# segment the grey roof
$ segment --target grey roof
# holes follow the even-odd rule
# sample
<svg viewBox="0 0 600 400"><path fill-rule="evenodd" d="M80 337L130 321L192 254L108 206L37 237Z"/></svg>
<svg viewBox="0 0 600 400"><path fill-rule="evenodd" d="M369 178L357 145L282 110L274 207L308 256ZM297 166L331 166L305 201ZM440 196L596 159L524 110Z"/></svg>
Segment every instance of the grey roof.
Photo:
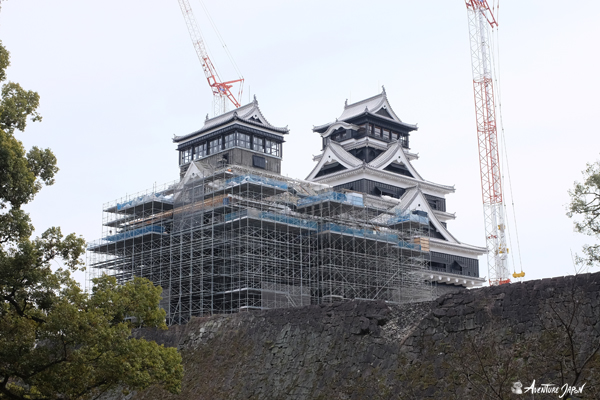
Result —
<svg viewBox="0 0 600 400"><path fill-rule="evenodd" d="M404 123L395 113L389 103L385 89L383 88L382 92L379 94L352 104L345 104L343 113L333 122L314 127L313 131L321 130L328 127L338 121L346 121L360 115L367 114L376 115L377 117L387 119L413 129L418 129L416 125ZM389 117L381 114L376 114L383 109L388 112Z"/></svg>
<svg viewBox="0 0 600 400"><path fill-rule="evenodd" d="M207 131L237 119L246 123L255 125L258 127L263 127L281 134L285 134L289 133L288 127L276 127L270 124L266 119L258 106L258 102L255 96L252 102L223 114L212 118L207 118L202 128L192 133L180 136L175 136L173 139L174 142L178 142Z"/></svg>
<svg viewBox="0 0 600 400"><path fill-rule="evenodd" d="M322 137L327 137L333 132L340 128L349 129L356 129L360 128L356 125L347 123L343 121L337 121L335 122L330 124L326 131L322 133L321 134Z"/></svg>
<svg viewBox="0 0 600 400"><path fill-rule="evenodd" d="M350 153L345 150L342 146L335 142L330 142L328 146L336 157L340 160L354 167L358 166L363 164L363 161L354 156Z"/></svg>
<svg viewBox="0 0 600 400"><path fill-rule="evenodd" d="M418 185L407 190L400 198L400 203L403 208L408 208L413 201L419 196L422 198L421 207L425 209L429 216L431 222L449 242L453 242L457 244L463 244L450 233L447 228L443 226L436 215L424 196L424 194Z"/></svg>
<svg viewBox="0 0 600 400"><path fill-rule="evenodd" d="M390 145L386 151L382 153L369 163L370 166L377 169L382 169L388 166L392 161L398 157L402 158L401 159L401 163L405 165L409 170L414 178L425 181L412 165L406 154L399 141L393 141Z"/></svg>

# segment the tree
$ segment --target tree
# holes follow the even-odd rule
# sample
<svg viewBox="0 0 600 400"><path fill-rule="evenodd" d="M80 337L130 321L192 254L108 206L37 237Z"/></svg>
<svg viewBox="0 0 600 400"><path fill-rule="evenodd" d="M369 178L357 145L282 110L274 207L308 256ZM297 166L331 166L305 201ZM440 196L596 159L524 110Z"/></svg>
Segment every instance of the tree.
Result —
<svg viewBox="0 0 600 400"><path fill-rule="evenodd" d="M583 172L584 179L583 182L575 182L573 190L569 190L571 201L568 207L567 215L571 218L580 216L581 220L574 222L575 231L600 239L600 161L595 162L587 164L587 168ZM583 249L584 256L577 256L577 261L579 265L596 266L600 260L600 245L585 245Z"/></svg>
<svg viewBox="0 0 600 400"><path fill-rule="evenodd" d="M85 250L85 241L74 234L63 236L59 227L51 228L32 240L33 227L28 215L20 207L31 201L44 185L51 185L58 170L55 157L50 150L34 147L26 152L22 144L15 136L15 131L23 131L28 121L39 121L42 117L36 112L40 99L36 92L24 90L19 84L8 82L3 84L0 97L0 399L84 399L93 397L116 387L122 387L124 391L145 388L156 383L173 393L179 392L183 371L180 356L174 348L166 348L155 343L132 337L132 328L147 326L166 329L164 311L158 307L161 290L145 279L138 278L119 286L114 278L105 276L95 280L92 293L83 292L70 273L82 268L81 257ZM0 41L0 82L4 82L9 61L9 54ZM62 260L63 267L53 271L50 262L57 259Z"/></svg>

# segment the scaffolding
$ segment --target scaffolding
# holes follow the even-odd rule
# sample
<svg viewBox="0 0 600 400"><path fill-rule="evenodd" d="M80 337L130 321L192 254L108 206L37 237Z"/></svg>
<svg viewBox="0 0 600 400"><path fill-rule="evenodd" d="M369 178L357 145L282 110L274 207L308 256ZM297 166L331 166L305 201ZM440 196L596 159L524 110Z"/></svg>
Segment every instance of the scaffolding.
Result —
<svg viewBox="0 0 600 400"><path fill-rule="evenodd" d="M271 308L292 307L351 299L378 300L397 303L427 300L432 297L431 288L423 278L429 257L429 220L426 213L399 209L399 201L347 191L335 191L331 187L237 166L214 169L197 161L197 173L187 175L179 182L120 199L103 207L103 238L88 245L88 288L92 278L104 274L114 275L121 284L137 276L147 278L163 288L161 306L166 310L168 324L185 324L191 317Z"/></svg>

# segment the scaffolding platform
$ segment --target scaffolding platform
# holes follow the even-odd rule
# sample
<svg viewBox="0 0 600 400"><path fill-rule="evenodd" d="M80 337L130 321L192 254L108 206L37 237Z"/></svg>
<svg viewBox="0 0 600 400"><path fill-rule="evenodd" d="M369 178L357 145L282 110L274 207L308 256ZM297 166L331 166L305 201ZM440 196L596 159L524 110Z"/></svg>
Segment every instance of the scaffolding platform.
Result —
<svg viewBox="0 0 600 400"><path fill-rule="evenodd" d="M401 303L425 300L431 298L431 288L421 277L429 259L424 239L430 235L427 216L413 214L407 210L397 210L397 202L352 192L334 190L324 185L288 178L268 172L232 166L203 172L168 187L170 191L156 189L123 198L103 208L103 239L88 245L88 280L105 273L114 276L122 283L136 276L145 277L163 288L161 306L165 308L169 325L185 323L192 317L261 309L288 307L337 301L341 299L367 299Z"/></svg>

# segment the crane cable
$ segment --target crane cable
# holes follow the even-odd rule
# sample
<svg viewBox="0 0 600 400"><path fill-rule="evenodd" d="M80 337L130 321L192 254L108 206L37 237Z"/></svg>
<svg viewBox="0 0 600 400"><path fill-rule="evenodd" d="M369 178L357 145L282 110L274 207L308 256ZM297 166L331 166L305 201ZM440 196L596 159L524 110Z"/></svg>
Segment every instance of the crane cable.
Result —
<svg viewBox="0 0 600 400"><path fill-rule="evenodd" d="M221 44L232 64L239 78L242 78L242 75L236 63L225 42L219 31L203 1L199 0L201 5L218 38Z"/></svg>
<svg viewBox="0 0 600 400"><path fill-rule="evenodd" d="M508 180L510 189L510 174L508 164L506 139L504 135L501 108L501 92L499 66L500 53L499 50L499 24L496 24L496 27L492 27L492 34L490 40L490 46L491 48L490 55L492 59L491 64L493 71L494 84L497 90L493 93L495 102L498 106L498 116L500 128L500 139L503 143L499 143L498 149L500 154L501 170L501 178L502 193L506 194L505 182ZM505 222L504 229L505 227L508 240L508 248L513 248L512 243L512 236L509 224ZM494 0L491 12L492 12L497 22L499 18L497 7ZM507 254L510 254L511 260L511 264L513 267L513 277L516 272L515 270L514 253L509 253L507 248ZM501 207L503 208L504 214L508 217L508 210L503 196ZM508 179L505 178L504 172L506 169ZM498 66L496 61L498 59Z"/></svg>
<svg viewBox="0 0 600 400"><path fill-rule="evenodd" d="M499 28L499 23L492 31L492 36L495 32L496 39L491 41L492 46L495 46L495 52L493 48L490 55L495 58L492 62L492 65L495 83L497 90L494 94L498 108L498 114L500 126L500 138L502 141L502 153L500 160L502 164L502 180L501 182L503 193L506 193L505 184L508 181L510 196L511 194L511 202L513 206L513 217L515 216L514 211L514 202L512 192L512 186L510 176L510 171L508 162L506 137L504 131L501 108L501 96L500 73ZM509 245L512 249L512 235L509 224L506 224L505 227L507 231ZM514 253L510 253L513 269L513 277L516 277L514 254ZM494 4L496 19L498 22L499 4L497 6L494 0ZM505 213L508 217L508 209L503 199L502 207L504 208ZM508 179L505 179L504 172L506 170ZM498 63L495 62L497 58Z"/></svg>
<svg viewBox="0 0 600 400"><path fill-rule="evenodd" d="M496 69L496 62L491 62L494 70L494 78L496 82L497 92L496 96L498 105L498 112L500 125L501 137L503 145L503 157L501 159L506 167L507 175L508 180L502 179L502 186L504 187L506 181L508 181L509 191L511 199L512 212L515 229L515 236L517 244L517 252L519 260L520 273L517 274L515 269L514 252L511 255L513 270L513 274L514 278L526 276L523 272L520 245L516 215L516 210L514 202L514 197L512 189L512 181L510 175L510 171L508 157L508 149L502 117L501 87L500 82L500 51L499 30L499 26L498 24L494 30L496 34L496 40L492 41L496 48L496 52L492 51L491 53L493 58L495 56L498 61L497 72ZM495 14L497 22L499 18L499 2L494 1L493 6L496 10ZM512 234L511 236L509 225L507 227L510 246L512 247ZM503 206L506 211L506 206L504 203Z"/></svg>

